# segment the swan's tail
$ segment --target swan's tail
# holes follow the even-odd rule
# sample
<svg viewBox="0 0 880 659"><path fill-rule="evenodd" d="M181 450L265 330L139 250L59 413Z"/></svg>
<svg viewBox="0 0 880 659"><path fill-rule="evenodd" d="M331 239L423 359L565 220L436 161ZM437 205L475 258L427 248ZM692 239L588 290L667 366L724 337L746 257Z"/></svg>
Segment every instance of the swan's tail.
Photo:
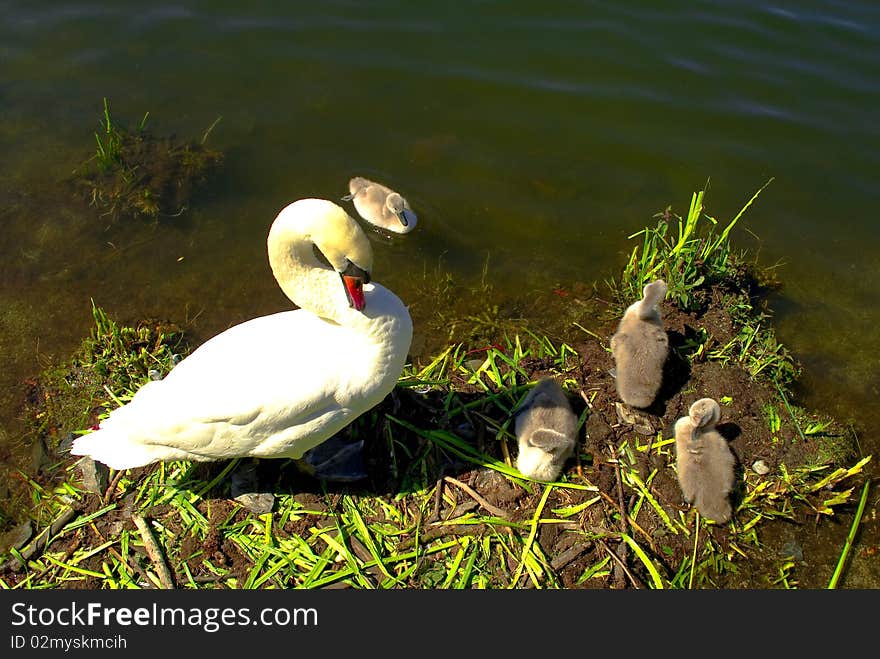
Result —
<svg viewBox="0 0 880 659"><path fill-rule="evenodd" d="M109 429L99 429L74 440L71 449L71 455L88 456L114 469L121 470L144 466L162 458L156 453L157 447L133 442L121 434L115 433Z"/></svg>

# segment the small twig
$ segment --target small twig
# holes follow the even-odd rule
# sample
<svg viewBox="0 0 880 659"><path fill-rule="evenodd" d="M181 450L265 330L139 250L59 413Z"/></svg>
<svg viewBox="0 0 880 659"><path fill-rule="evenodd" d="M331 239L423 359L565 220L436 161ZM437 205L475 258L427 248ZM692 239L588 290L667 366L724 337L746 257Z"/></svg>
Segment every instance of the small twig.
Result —
<svg viewBox="0 0 880 659"><path fill-rule="evenodd" d="M23 569L26 565L26 561L35 555L42 553L47 547L51 538L59 532L76 514L76 510L71 507L66 507L50 525L42 531L27 545L18 553L25 562L23 562L16 556L8 560L2 567L4 569Z"/></svg>
<svg viewBox="0 0 880 659"><path fill-rule="evenodd" d="M125 472L125 470L118 470L114 475L112 479L107 488L103 497L103 501L105 505L109 502L111 497L114 493L117 485L120 480Z"/></svg>
<svg viewBox="0 0 880 659"><path fill-rule="evenodd" d="M649 544L653 551L656 551L656 547L653 539L650 534L646 531L636 522L632 518L628 516L629 524L642 535ZM618 511L620 515L627 515L620 508L618 503L605 492L599 491L599 495L603 497L614 509ZM617 532L614 533L615 537L617 537Z"/></svg>
<svg viewBox="0 0 880 659"><path fill-rule="evenodd" d="M424 544L443 537L452 535L457 536L470 536L481 535L485 530L484 525L466 524L456 525L448 524L435 526L427 529L417 537L408 538L401 541L398 546L399 549L407 549L419 544Z"/></svg>
<svg viewBox="0 0 880 659"><path fill-rule="evenodd" d="M215 575L201 575L192 577L193 582L201 584L215 583L230 578L239 578L248 573L242 569L241 571L231 572Z"/></svg>
<svg viewBox="0 0 880 659"><path fill-rule="evenodd" d="M636 589L644 589L644 583L630 571L626 564L614 552L604 541L599 541L599 543L609 555L629 578Z"/></svg>
<svg viewBox="0 0 880 659"><path fill-rule="evenodd" d="M434 521L440 519L440 510L442 503L443 487L444 489L443 478L445 471L445 465L440 465L440 472L435 489L435 493L432 512L431 516L428 521Z"/></svg>
<svg viewBox="0 0 880 659"><path fill-rule="evenodd" d="M589 409L590 409L592 413L594 410L593 406L591 402L585 392L581 389L579 389L579 393L582 398L585 402Z"/></svg>
<svg viewBox="0 0 880 659"><path fill-rule="evenodd" d="M145 571L139 566L135 560L127 560L112 546L107 549L121 564L126 566L136 572L143 582L148 583L149 579ZM93 522L89 522L89 526L102 543L106 542L106 538L100 531Z"/></svg>
<svg viewBox="0 0 880 659"><path fill-rule="evenodd" d="M619 461L615 456L615 451L610 442L607 445L612 458L615 471L618 502L621 514L619 524L621 532L628 535L630 534L627 511L624 500L622 478L620 470ZM621 567L626 571L626 566L625 562L628 552L627 545L621 541L618 548ZM615 580L618 587L623 587L623 576L620 569L615 568Z"/></svg>
<svg viewBox="0 0 880 659"><path fill-rule="evenodd" d="M457 486L463 490L484 508L494 515L504 519L508 518L509 514L505 511L495 506L489 502L469 486L466 484L456 479L449 476L444 476L444 480Z"/></svg>
<svg viewBox="0 0 880 659"><path fill-rule="evenodd" d="M169 570L162 554L161 550L155 540L149 527L143 517L137 513L132 513L131 517L139 531L147 552L157 571L160 582L164 589L174 589L174 584Z"/></svg>

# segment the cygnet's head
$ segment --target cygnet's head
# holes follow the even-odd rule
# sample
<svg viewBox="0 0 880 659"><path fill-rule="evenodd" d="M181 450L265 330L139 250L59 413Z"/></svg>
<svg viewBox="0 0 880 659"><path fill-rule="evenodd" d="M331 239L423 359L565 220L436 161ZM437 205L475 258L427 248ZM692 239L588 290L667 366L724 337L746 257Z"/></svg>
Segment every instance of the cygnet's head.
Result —
<svg viewBox="0 0 880 659"><path fill-rule="evenodd" d="M720 419L720 408L717 402L711 398L702 398L693 403L689 409L689 417L695 428L710 429L715 426Z"/></svg>
<svg viewBox="0 0 880 659"><path fill-rule="evenodd" d="M386 206L399 220L401 227L394 230L400 233L405 233L412 230L416 226L417 218L410 208L406 199L396 192L391 192L386 199Z"/></svg>
<svg viewBox="0 0 880 659"><path fill-rule="evenodd" d="M667 284L662 279L658 279L644 286L643 291L643 299L637 303L639 315L643 320L660 320L659 304L665 298L667 291Z"/></svg>

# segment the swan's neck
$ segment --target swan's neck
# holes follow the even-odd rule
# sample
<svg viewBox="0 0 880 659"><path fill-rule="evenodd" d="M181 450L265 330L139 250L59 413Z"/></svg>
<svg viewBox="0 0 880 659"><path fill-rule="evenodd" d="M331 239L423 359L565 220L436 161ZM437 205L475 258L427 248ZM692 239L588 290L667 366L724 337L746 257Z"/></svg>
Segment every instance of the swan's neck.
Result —
<svg viewBox="0 0 880 659"><path fill-rule="evenodd" d="M351 309L339 272L343 270L351 257L359 265L368 268L372 265L372 255L368 241L354 222L339 209L339 216L329 220L324 216L299 211L303 204L323 207L321 200L302 200L284 209L271 227L267 241L268 257L272 271L281 289L294 304L319 316L347 326L358 312ZM315 254L316 245L333 267L321 262Z"/></svg>
<svg viewBox="0 0 880 659"><path fill-rule="evenodd" d="M269 246L269 261L274 275L281 289L294 304L319 316L340 322L342 312L348 309L349 305L339 274L333 270L320 263L314 254L311 241L298 237L284 246L277 244Z"/></svg>

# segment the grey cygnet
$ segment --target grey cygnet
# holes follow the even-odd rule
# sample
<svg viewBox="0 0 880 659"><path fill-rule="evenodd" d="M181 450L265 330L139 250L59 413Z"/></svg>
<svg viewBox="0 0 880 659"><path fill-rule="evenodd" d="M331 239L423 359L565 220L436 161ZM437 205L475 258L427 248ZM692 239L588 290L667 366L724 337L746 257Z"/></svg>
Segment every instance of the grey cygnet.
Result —
<svg viewBox="0 0 880 659"><path fill-rule="evenodd" d="M676 467L679 482L685 501L692 503L703 516L718 523L723 523L730 519L732 511L728 495L733 488L735 459L726 441L715 428L720 416L720 408L717 402L711 398L702 398L691 405L688 416L678 419L675 425Z"/></svg>
<svg viewBox="0 0 880 659"><path fill-rule="evenodd" d="M363 177L352 177L349 182L349 195L343 196L341 200L352 201L359 215L369 223L386 230L402 234L412 231L417 223L417 217L404 197L386 186Z"/></svg>
<svg viewBox="0 0 880 659"><path fill-rule="evenodd" d="M547 482L557 479L567 459L573 455L576 443L577 418L564 391L556 381L550 378L544 378L537 383L523 401L516 413L515 430L519 447L516 463L517 469L524 475L537 480Z"/></svg>
<svg viewBox="0 0 880 659"><path fill-rule="evenodd" d="M616 365L616 386L618 394L623 402L634 407L643 408L649 407L654 401L662 383L663 369L669 350L667 335L663 327L658 306L666 295L667 287L663 280L656 280L644 286L642 299L632 304L627 308L611 341L611 349Z"/></svg>

